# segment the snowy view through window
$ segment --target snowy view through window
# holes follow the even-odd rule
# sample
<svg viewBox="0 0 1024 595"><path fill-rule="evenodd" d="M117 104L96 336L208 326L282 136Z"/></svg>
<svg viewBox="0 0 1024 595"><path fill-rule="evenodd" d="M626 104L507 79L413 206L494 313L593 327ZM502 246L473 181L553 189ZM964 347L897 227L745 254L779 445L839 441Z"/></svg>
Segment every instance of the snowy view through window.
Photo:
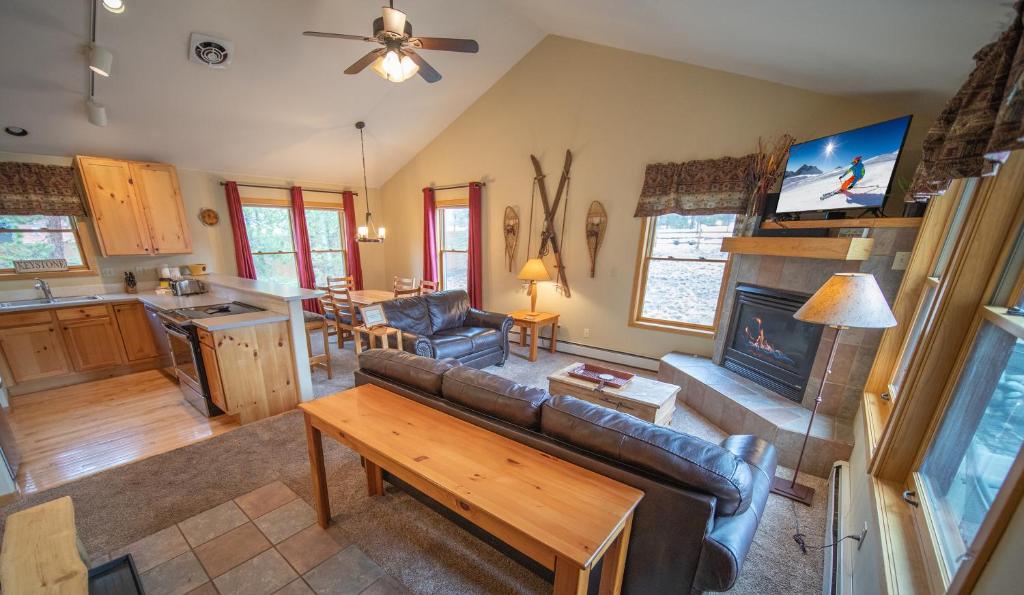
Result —
<svg viewBox="0 0 1024 595"><path fill-rule="evenodd" d="M653 245L647 257L647 272L641 315L642 319L706 326L713 325L727 254L721 252L722 239L733 235L736 215L683 216L676 214L658 216L655 224Z"/></svg>

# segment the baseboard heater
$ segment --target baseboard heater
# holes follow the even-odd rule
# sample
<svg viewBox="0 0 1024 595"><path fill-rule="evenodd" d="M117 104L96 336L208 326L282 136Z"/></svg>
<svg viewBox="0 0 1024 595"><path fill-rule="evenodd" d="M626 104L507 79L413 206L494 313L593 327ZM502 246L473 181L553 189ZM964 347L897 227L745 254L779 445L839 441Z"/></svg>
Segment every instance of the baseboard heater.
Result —
<svg viewBox="0 0 1024 595"><path fill-rule="evenodd" d="M823 550L823 595L853 595L851 568L852 554L858 544L857 540L841 540L844 534L844 527L849 514L850 498L849 463L841 461L834 464L829 475L825 530L823 537L823 544L836 544Z"/></svg>

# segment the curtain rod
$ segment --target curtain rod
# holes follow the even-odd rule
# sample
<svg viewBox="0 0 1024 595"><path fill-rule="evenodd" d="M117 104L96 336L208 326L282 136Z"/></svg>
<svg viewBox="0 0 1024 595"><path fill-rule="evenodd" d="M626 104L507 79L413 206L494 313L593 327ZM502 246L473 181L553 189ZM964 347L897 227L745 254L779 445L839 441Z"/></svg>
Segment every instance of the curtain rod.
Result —
<svg viewBox="0 0 1024 595"><path fill-rule="evenodd" d="M241 187L258 188L289 190L293 187L290 186L240 183L236 183L236 185ZM334 194L343 194L343 191L326 189L322 189L302 187L303 191ZM221 186L225 186L227 182L225 181L218 182ZM359 192L352 192L353 196L359 196Z"/></svg>
<svg viewBox="0 0 1024 595"><path fill-rule="evenodd" d="M443 186L432 186L431 189L437 191L442 190L446 190L468 188L470 185L470 183L465 183L463 184L459 184ZM481 187L486 186L486 183L478 182Z"/></svg>

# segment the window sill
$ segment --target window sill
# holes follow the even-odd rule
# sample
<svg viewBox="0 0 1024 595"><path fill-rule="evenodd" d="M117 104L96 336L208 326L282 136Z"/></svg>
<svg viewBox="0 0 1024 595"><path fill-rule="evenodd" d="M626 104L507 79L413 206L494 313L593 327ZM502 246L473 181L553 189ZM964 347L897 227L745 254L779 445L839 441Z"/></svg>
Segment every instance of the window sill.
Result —
<svg viewBox="0 0 1024 595"><path fill-rule="evenodd" d="M923 555L922 544L915 525L913 508L903 500L903 485L898 483L871 477L875 513L879 532L880 556L882 563L882 575L885 591L889 593L922 593L927 594L936 592L929 578L929 570Z"/></svg>
<svg viewBox="0 0 1024 595"><path fill-rule="evenodd" d="M709 339L713 339L715 335L715 330L693 328L657 323L645 321L631 320L628 326L636 328L700 337Z"/></svg>
<svg viewBox="0 0 1024 595"><path fill-rule="evenodd" d="M94 269L77 269L67 271L30 273L0 273L0 281L27 280L38 278L55 278L70 277L93 276L99 276L99 271Z"/></svg>

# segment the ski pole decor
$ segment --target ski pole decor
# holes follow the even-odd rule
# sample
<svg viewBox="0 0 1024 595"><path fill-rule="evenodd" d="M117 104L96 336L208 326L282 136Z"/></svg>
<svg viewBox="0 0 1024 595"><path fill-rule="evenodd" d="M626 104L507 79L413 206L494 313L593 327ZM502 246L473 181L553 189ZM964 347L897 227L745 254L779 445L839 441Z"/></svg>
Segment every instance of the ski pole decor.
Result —
<svg viewBox="0 0 1024 595"><path fill-rule="evenodd" d="M534 185L540 196L544 214L541 229L540 247L538 253L538 257L542 258L548 254L549 248L555 262L556 274L556 281L563 294L567 297L571 297L571 292L566 276L559 233L564 236L565 211L566 207L562 205L562 197L564 192L566 206L568 202L568 187L570 178L569 173L572 161L571 151L566 150L565 159L559 184L553 201L549 200L544 174L539 161L534 155L530 156L535 172ZM561 233L556 226L556 219L560 205L563 209Z"/></svg>
<svg viewBox="0 0 1024 595"><path fill-rule="evenodd" d="M593 201L590 206L587 215L585 229L585 235L591 264L590 271L590 278L595 277L595 273L597 254L600 247L603 242L608 221L606 212L602 204L598 201Z"/></svg>
<svg viewBox="0 0 1024 595"><path fill-rule="evenodd" d="M519 217L512 206L507 206L504 213L503 232L505 243L505 255L509 272L513 271L514 260L518 242L519 232Z"/></svg>

